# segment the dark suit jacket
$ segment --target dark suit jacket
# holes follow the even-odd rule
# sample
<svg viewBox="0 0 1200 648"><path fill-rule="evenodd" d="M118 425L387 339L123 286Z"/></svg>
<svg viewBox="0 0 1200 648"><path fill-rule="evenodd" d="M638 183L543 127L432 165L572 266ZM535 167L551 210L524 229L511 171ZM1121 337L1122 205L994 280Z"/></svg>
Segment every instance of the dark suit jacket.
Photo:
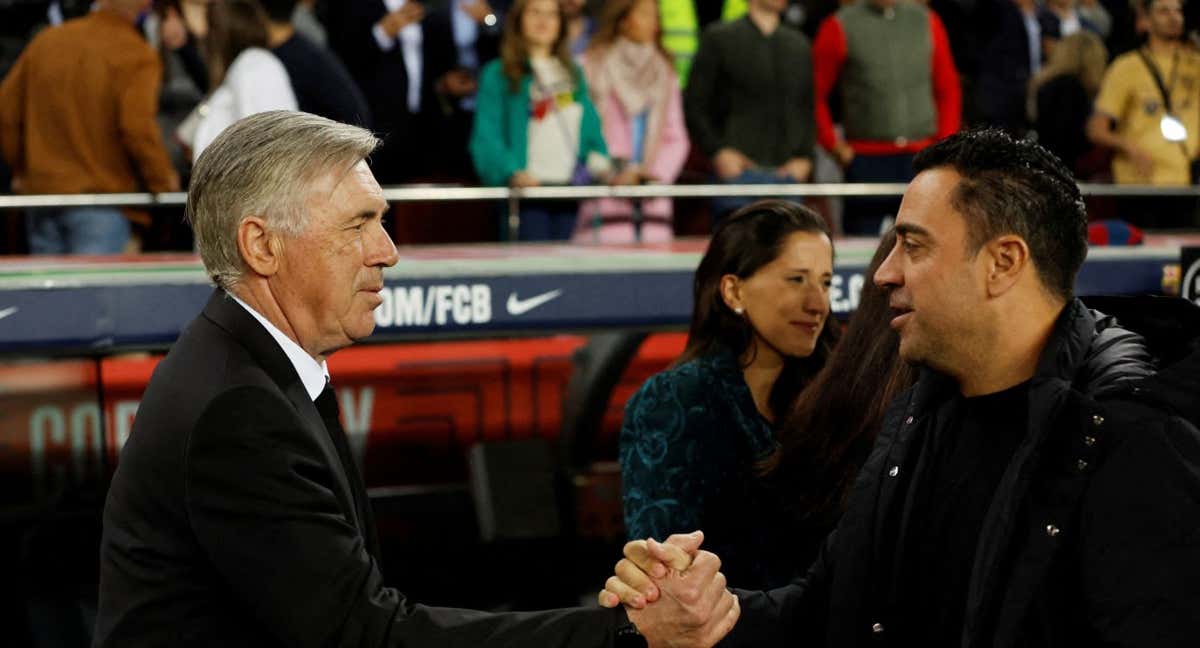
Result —
<svg viewBox="0 0 1200 648"><path fill-rule="evenodd" d="M419 606L384 584L376 551L362 520L370 509L355 510L355 478L348 475L331 436L289 360L261 324L219 289L154 372L112 483L105 505L96 646L462 646L608 646L622 617L620 612L599 609L500 614Z"/></svg>
<svg viewBox="0 0 1200 648"><path fill-rule="evenodd" d="M383 0L343 0L331 5L326 18L331 47L340 57L363 92L374 121L374 128L384 139L384 145L372 155L372 167L381 184L392 184L410 181L424 170L422 151L426 148L430 132L426 119L436 102L433 89L436 76L427 59L422 61L421 97L418 112L410 111L407 100L410 81L405 63L403 47L398 41L389 51L381 49L373 34L373 27L388 13ZM428 43L432 37L422 21L423 43Z"/></svg>
<svg viewBox="0 0 1200 648"><path fill-rule="evenodd" d="M425 148L427 171L432 178L459 181L471 184L479 183L468 150L468 143L474 120L474 111L463 109L458 99L436 94L430 117L434 123L431 132L436 132L435 141ZM452 70L465 67L460 60L460 55L454 39L453 19L449 8L428 13L423 21L424 37L423 50L426 70L430 73L432 83ZM500 30L498 25L494 30L480 26L474 48L479 68L472 71L478 80L479 69L499 55ZM493 10L501 12L500 3L492 2Z"/></svg>

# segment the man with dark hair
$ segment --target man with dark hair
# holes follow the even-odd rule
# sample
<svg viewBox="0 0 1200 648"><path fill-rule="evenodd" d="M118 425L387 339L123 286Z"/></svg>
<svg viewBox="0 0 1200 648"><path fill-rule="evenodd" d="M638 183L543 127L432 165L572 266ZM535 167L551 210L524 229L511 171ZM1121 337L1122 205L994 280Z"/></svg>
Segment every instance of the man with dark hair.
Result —
<svg viewBox="0 0 1200 648"><path fill-rule="evenodd" d="M1149 35L1145 46L1117 57L1108 68L1095 101L1095 110L1086 127L1090 141L1113 151L1112 170L1114 182L1121 184L1150 184L1158 186L1186 186L1193 183L1192 166L1200 154L1200 54L1184 43L1184 23L1183 4L1180 0L1140 0L1139 5ZM1192 225L1196 201L1192 198L1168 197L1148 200L1142 199L1122 202L1121 215L1146 227Z"/></svg>
<svg viewBox="0 0 1200 648"><path fill-rule="evenodd" d="M1145 394L1156 368L1143 339L1073 298L1073 282L1085 255L1085 210L1076 184L1061 162L1035 144L991 130L955 135L916 156L916 175L898 212L896 245L873 279L889 292L902 358L923 368L917 384L892 402L876 443L849 497L846 512L807 576L788 586L767 592L738 591L743 616L723 646L1049 646L1054 645L1193 646L1200 622L1200 431L1175 408L1161 408ZM600 602L641 604L637 617L676 615L674 595L698 539L680 535L664 543L632 542Z"/></svg>
<svg viewBox="0 0 1200 648"><path fill-rule="evenodd" d="M339 122L366 127L371 125L371 117L365 98L340 59L295 30L292 20L298 0L259 0L268 15L268 36L272 51L284 66L291 81L300 110L328 118Z"/></svg>
<svg viewBox="0 0 1200 648"><path fill-rule="evenodd" d="M811 175L815 130L813 122L813 83L811 75L811 47L808 38L782 21L786 0L749 0L746 16L730 22L713 23L703 32L684 95L686 126L692 143L710 159L718 180L727 184L761 184L808 181ZM714 219L751 202L753 198L720 198L713 203Z"/></svg>

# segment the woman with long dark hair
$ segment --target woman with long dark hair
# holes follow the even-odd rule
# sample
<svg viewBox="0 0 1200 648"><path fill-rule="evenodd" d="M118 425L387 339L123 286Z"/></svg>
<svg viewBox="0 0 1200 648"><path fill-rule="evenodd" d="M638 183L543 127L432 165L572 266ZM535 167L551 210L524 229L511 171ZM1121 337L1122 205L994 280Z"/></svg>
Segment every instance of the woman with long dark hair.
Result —
<svg viewBox="0 0 1200 648"><path fill-rule="evenodd" d="M785 583L807 564L791 549L787 520L776 496L758 474L760 463L777 451L776 422L788 413L801 389L822 366L832 347L835 330L827 324L834 248L825 221L809 209L788 201L769 200L753 203L721 221L695 274L693 318L685 351L673 367L649 379L628 403L620 439L626 529L630 538L665 538L673 533L704 529L706 547L722 557L724 574L741 587L771 587Z"/></svg>
<svg viewBox="0 0 1200 648"><path fill-rule="evenodd" d="M778 429L778 444L763 460L737 477L755 485L749 491L759 494L754 501L746 500L751 511L740 520L747 537L758 536L757 545L742 539L743 546L768 553L749 556L741 545L733 564L721 551L727 551L726 546L714 548L713 534L725 535L719 520L693 517L671 532L688 532L698 529L705 531L705 548L714 549L723 561L722 569L731 584L743 587L744 562L762 561L763 565L753 587L771 587L805 572L842 514L850 490L875 441L887 407L898 394L913 385L917 372L898 357L898 337L888 324L893 315L887 292L869 280L895 245L895 231L884 235L867 269L858 306L825 363L794 400ZM599 599L602 606L613 607L620 602L640 607L658 596L646 596L649 580L635 574L618 574L619 583L609 583ZM666 470L642 479L669 482L674 477ZM630 538L661 537L654 533L640 535L631 529ZM698 460L713 461L707 449ZM664 446L659 452L670 454L673 450ZM765 569L778 571L761 575Z"/></svg>
<svg viewBox="0 0 1200 648"><path fill-rule="evenodd" d="M782 498L783 506L795 527L793 550L806 558L805 567L812 561L820 545L841 516L849 490L873 445L886 409L896 395L914 383L916 371L898 357L898 336L887 324L893 316L886 292L869 280L895 245L895 231L889 231L882 239L868 267L859 303L828 360L796 400L779 430L780 449L762 464L762 472Z"/></svg>
<svg viewBox="0 0 1200 648"><path fill-rule="evenodd" d="M485 65L480 74L476 113L469 148L478 175L485 184L526 187L587 183L593 178L606 179L611 169L599 118L589 96L583 74L569 55L562 7L557 0L516 0L510 10L500 48L500 58ZM574 232L578 208L574 201L524 201L521 207L520 240L565 240Z"/></svg>

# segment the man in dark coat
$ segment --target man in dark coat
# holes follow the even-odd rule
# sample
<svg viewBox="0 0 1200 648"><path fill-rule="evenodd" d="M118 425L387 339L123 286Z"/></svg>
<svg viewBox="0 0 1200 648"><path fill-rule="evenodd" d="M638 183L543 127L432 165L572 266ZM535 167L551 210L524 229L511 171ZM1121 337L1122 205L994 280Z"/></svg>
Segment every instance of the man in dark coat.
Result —
<svg viewBox="0 0 1200 648"><path fill-rule="evenodd" d="M257 114L231 125L202 155L195 166L186 206L205 268L218 286L201 314L185 330L152 377L110 488L104 512L96 646L390 646L454 648L537 646L607 647L630 625L621 611L594 609L498 614L417 605L384 583L371 509L341 424L324 357L372 333L385 268L397 263L397 252L380 221L388 205L364 160L379 141L365 130L304 113L280 111ZM711 600L724 605L722 635L736 618L734 597L721 589ZM702 555L695 564L715 576L715 560Z"/></svg>
<svg viewBox="0 0 1200 648"><path fill-rule="evenodd" d="M738 591L743 615L724 645L767 646L1195 646L1200 617L1200 434L1184 402L1173 408L1147 395L1174 367L1157 372L1144 340L1071 296L1086 251L1084 207L1073 178L1060 161L1033 143L1015 141L997 130L955 135L920 154L896 224L898 243L873 279L890 293L902 358L923 368L919 382L893 402L836 530L807 576L788 586L768 592ZM675 614L675 588L688 572L668 571L658 560L683 568L696 539L679 536L665 544L631 542L601 602L658 600L629 612L634 621ZM643 571L667 575L652 580Z"/></svg>

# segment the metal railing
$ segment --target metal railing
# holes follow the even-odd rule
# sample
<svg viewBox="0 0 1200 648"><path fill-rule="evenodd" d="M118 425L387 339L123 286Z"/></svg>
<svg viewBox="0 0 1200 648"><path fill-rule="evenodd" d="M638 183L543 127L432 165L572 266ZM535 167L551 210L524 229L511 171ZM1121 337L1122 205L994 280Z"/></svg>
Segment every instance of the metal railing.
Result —
<svg viewBox="0 0 1200 648"><path fill-rule="evenodd" d="M503 201L507 203L507 217L510 237L515 237L520 219L520 202L524 200L545 200L619 198L623 199L748 197L757 196L804 197L900 197L908 186L903 183L830 183L818 184L782 183L774 184L728 185L724 184L692 185L651 184L627 186L592 185L520 188L496 187L468 187L453 185L415 185L384 188L384 198L390 202L444 202ZM153 193L0 195L0 210L64 207L139 207L182 206L186 203L186 193L182 192ZM1143 185L1080 184L1082 195L1098 197L1185 196L1200 197L1200 186L1162 187Z"/></svg>

